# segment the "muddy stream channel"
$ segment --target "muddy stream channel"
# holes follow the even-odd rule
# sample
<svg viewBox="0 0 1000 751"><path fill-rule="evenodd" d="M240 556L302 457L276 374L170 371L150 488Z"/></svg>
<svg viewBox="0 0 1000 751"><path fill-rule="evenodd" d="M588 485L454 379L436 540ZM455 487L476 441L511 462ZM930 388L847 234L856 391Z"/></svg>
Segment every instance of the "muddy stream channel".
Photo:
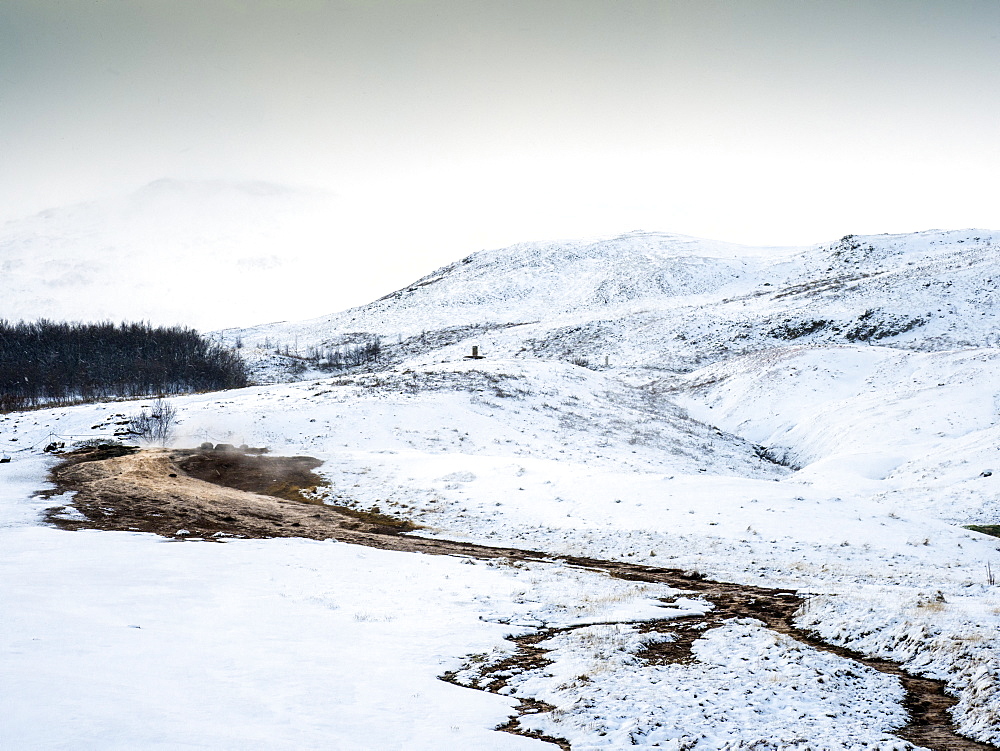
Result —
<svg viewBox="0 0 1000 751"><path fill-rule="evenodd" d="M698 595L715 606L705 615L645 622L642 629L674 634L674 641L651 644L638 656L657 663L691 661L691 644L708 629L734 618L752 618L802 643L898 677L907 692L904 702L911 722L893 734L922 747L951 751L974 749L998 751L996 746L975 742L955 733L948 710L957 701L944 693L943 682L909 675L892 662L870 657L826 642L794 625L794 617L805 601L794 590L774 589L707 580L691 572L598 559L553 555L534 551L407 535L415 527L396 518L308 501L308 490L324 483L312 470L322 463L310 457L271 457L262 449L235 450L230 447L148 450L109 445L87 448L65 454L50 475L56 487L45 494L75 493L72 504L83 517L60 518L65 506L49 508L46 521L65 529L93 529L150 532L164 536L203 539L295 537L330 539L388 550L542 563L558 562L631 581L664 584ZM504 675L545 666L548 660L538 644L566 629L545 629L510 639L518 646L513 655L489 672ZM570 750L569 742L520 729L517 716L498 730L534 737ZM520 715L554 709L531 699L520 699ZM502 676L484 683L485 690L497 692L506 685Z"/></svg>

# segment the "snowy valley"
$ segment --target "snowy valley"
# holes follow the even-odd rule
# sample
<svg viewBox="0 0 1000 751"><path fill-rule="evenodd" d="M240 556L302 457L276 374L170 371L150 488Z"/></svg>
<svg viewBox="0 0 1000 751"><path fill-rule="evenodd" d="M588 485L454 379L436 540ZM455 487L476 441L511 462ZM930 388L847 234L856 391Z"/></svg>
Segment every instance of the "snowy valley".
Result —
<svg viewBox="0 0 1000 751"><path fill-rule="evenodd" d="M732 618L697 631L684 660L650 660L655 644L683 641L681 632L647 624L711 615L712 601L681 587L616 579L565 560L570 556L681 570L692 578L799 592L795 626L835 644L945 683L956 730L989 748L1000 745L1000 539L968 528L1000 526L1000 232L964 230L844 238L807 248L755 248L642 231L588 242L534 243L475 253L370 304L313 320L226 329L212 334L248 359L256 386L176 397L175 447L213 443L267 447L272 455L316 457L322 502L409 519L414 536L541 551L550 562L432 556L297 538L207 540L180 528L169 538L141 532L58 529L44 518L80 519L71 495L39 497L55 459L42 451L50 443L114 437L116 423L149 400L65 406L0 415L0 448L11 461L0 466L0 647L7 677L0 689L4 748L424 749L599 749L907 749L905 691L896 677L798 641L753 618ZM335 356L378 340L378 357L352 367L335 367ZM516 637L534 637L545 658L515 666ZM493 730L515 716L520 735Z"/></svg>

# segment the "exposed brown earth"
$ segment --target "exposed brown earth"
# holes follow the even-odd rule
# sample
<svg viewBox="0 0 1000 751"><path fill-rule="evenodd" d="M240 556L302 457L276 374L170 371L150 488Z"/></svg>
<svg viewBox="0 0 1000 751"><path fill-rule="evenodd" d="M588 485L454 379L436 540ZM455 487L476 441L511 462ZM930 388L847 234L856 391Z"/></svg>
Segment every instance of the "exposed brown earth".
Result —
<svg viewBox="0 0 1000 751"><path fill-rule="evenodd" d="M793 621L804 600L794 591L706 580L692 572L581 557L551 556L539 552L404 535L413 526L389 517L320 504L309 498L309 491L324 483L312 470L321 463L310 457L276 457L230 450L148 450L133 452L117 448L91 448L69 454L51 473L57 489L50 493L75 492L73 505L86 519L60 517L65 507L49 509L47 520L61 527L150 532L170 537L209 539L291 537L330 539L384 549L479 558L542 562L559 561L627 580L660 583L698 594L713 603L714 609L704 616L647 623L644 628L672 633L676 641L652 645L639 656L656 663L692 660L690 646L704 630L734 618L754 618L798 641L898 677L906 690L905 704L912 721L895 734L919 746L944 751L998 751L997 747L970 740L955 733L947 710L957 702L943 692L944 682L911 676L890 661L867 657L846 648L827 644L811 633L795 628ZM536 668L546 663L543 650L535 645L557 632L551 630L513 639L519 648L504 670ZM518 729L516 717L499 729L540 738L568 750L569 744L563 739L543 737ZM521 714L552 709L531 700L522 700ZM504 685L499 679L485 689L496 691Z"/></svg>
<svg viewBox="0 0 1000 751"><path fill-rule="evenodd" d="M88 528L150 532L164 536L212 539L231 537L253 538L302 537L314 539L343 538L349 531L389 536L414 528L411 524L388 517L329 506L308 498L308 493L324 482L310 471L321 463L310 457L275 457L231 451L171 450L146 450L134 453L97 448L66 455L65 461L51 472L58 492L75 491L73 505L87 520L61 518L58 508L49 510L48 521L67 529Z"/></svg>

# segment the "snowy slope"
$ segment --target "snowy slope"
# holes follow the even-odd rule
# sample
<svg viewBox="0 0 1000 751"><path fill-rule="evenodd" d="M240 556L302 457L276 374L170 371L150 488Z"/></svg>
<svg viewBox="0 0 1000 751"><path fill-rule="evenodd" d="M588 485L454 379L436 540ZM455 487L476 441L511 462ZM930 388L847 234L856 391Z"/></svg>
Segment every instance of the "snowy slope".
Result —
<svg viewBox="0 0 1000 751"><path fill-rule="evenodd" d="M577 358L682 371L737 354L803 342L872 343L921 349L995 345L998 334L996 279L1000 279L1000 233L970 230L845 238L809 248L752 248L659 233L635 233L593 242L531 243L473 254L371 304L319 319L221 332L228 341L247 344L249 357L267 360L267 345L283 344L304 355L311 347L334 348L378 335L387 346L386 363L423 363L451 359L474 344L496 356L571 360Z"/></svg>
<svg viewBox="0 0 1000 751"><path fill-rule="evenodd" d="M1000 523L1000 490L993 473L1000 464L1000 353L995 349L972 349L946 352L918 353L878 347L788 347L738 358L691 373L684 388L688 398L680 398L697 417L770 448L771 454L801 468L798 478L829 487L878 492L878 497L906 509L931 510L937 517L964 523Z"/></svg>
<svg viewBox="0 0 1000 751"><path fill-rule="evenodd" d="M320 457L330 501L404 515L428 526L422 534L471 537L493 543L689 568L723 579L794 587L817 593L803 618L839 641L867 640L868 651L886 653L952 681L965 703L957 720L983 738L997 738L996 711L1000 682L983 671L1000 661L992 635L1000 624L1000 589L985 585L984 565L1000 561L997 541L954 526L900 498L884 502L876 479L794 471L759 459L751 443L688 418L671 403L677 393L627 385L614 376L564 364L521 359L406 368L179 398L178 444L195 445L205 440L270 446L275 453ZM899 720L896 685L873 675L846 683L839 661L817 657L748 623L708 633L698 647L707 671L637 670L626 654L635 647L626 626L555 643L561 668L525 674L520 691L557 704L566 719L539 716L534 725L584 747L618 748L626 733L605 731L612 716L635 719L628 732L655 741L668 712L674 727L714 733L705 748L758 740L769 731L766 718L783 706L781 738L809 738L825 749L863 740L883 748L904 747L886 739ZM424 692L419 681L462 667L467 652L504 652L498 636L471 630L460 639L451 630L406 628L425 597L440 605L434 619L502 621L511 617L507 604L472 608L461 597L446 609L439 594L384 577L382 565L412 571L408 564L371 557L351 575L387 594L381 611L369 591L310 573L347 565L318 544L288 542L229 554L167 555L163 581L183 580L176 593L207 587L205 578L232 555L253 579L252 561L302 572L294 588L279 577L267 597L333 601L345 612L309 614L315 639L327 632L351 639L350 612L388 619L400 649L431 650L398 691ZM18 607L30 611L75 556L94 557L86 541L108 533L66 533L36 529L32 513L54 502L29 501L15 485L7 510L6 550L23 551L7 559L12 581L40 582L37 591L18 590ZM39 448L54 437L71 440L106 434L118 415L136 410L142 403L81 406L5 416L0 425L14 468L40 467ZM335 694L329 701L345 711L365 711L382 730L371 747L393 747L397 725L383 719L399 705L374 665L359 670L376 676L361 693ZM228 602L211 580L207 618L241 612L264 594L230 574ZM224 709L233 722L263 701L263 686L289 692L269 674L270 658L253 658L246 703ZM540 621L557 624L559 573L532 575L528 600L556 608ZM493 584L465 578L460 567L419 574L431 589L457 578L473 601ZM123 563L150 555L145 546L174 548L139 535L111 534ZM316 684L359 669L356 661L324 647ZM23 650L33 633L63 639L53 623L17 620L10 643ZM769 693L753 705L765 714L720 726L716 714L736 716L762 680ZM676 682L676 694L703 698L656 708L648 702L665 682ZM303 742L326 730L321 709L302 708ZM601 662L600 680L569 685L565 679L581 662ZM825 676L830 688L805 697L787 675ZM181 676L170 673L142 679L157 696L174 691ZM427 749L439 744L446 716L433 709L427 719ZM236 679L233 667L216 669L217 681L203 688L206 699ZM849 400L873 364L868 358L856 366L855 382L832 395ZM730 638L774 662L746 661L724 645ZM165 634L176 631L151 604L138 609ZM119 608L137 608L134 595L98 608L101 623ZM615 602L588 580L576 594L588 601ZM469 717L457 726L467 734L494 721ZM508 748L503 743L467 735L474 748ZM622 649L622 662L610 663L592 650ZM275 608L293 623L305 616L292 604ZM26 552L43 544L53 551L45 564ZM258 637L240 630L233 636L252 651ZM260 738L275 738L272 723L258 720ZM260 627L288 633L291 626L268 622ZM817 724L813 719L828 712L841 721ZM947 417L968 420L961 403ZM291 658L295 665L308 659L305 646ZM91 579L68 578L92 592ZM214 653L214 641L206 638L198 648ZM114 687L104 687L96 696L115 697ZM853 713L869 705L879 716ZM50 691L48 672L37 690ZM435 639L452 639L445 653Z"/></svg>
<svg viewBox="0 0 1000 751"><path fill-rule="evenodd" d="M762 309L756 325L770 324L769 335L790 340L804 336L813 341L878 343L922 349L942 349L960 346L997 345L998 294L996 280L1000 278L1000 234L977 230L968 230L862 237L850 236L802 254L803 270L794 284L777 290L753 304L747 299L733 300L722 309L733 314L748 304ZM800 333L815 326L816 330L810 334Z"/></svg>

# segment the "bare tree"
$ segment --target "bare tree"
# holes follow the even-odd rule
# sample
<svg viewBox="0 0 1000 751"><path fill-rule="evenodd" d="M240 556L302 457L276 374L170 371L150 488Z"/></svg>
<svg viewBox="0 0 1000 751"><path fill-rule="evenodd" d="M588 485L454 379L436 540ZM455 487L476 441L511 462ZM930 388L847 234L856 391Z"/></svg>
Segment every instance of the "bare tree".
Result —
<svg viewBox="0 0 1000 751"><path fill-rule="evenodd" d="M172 436L176 420L176 408L168 401L159 397L150 408L144 408L137 414L131 417L129 427L131 434L145 441L165 446Z"/></svg>

